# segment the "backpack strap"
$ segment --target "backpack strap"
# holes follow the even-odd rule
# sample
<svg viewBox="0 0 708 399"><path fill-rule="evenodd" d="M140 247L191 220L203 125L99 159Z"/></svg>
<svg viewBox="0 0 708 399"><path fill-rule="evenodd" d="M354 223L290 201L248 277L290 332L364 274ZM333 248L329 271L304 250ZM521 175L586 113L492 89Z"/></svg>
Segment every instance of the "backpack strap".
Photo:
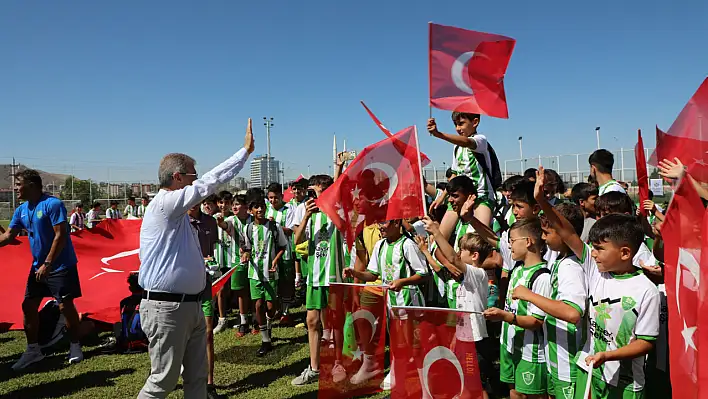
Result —
<svg viewBox="0 0 708 399"><path fill-rule="evenodd" d="M533 273L530 279L527 287L528 289L533 291L533 286L537 279L541 276L545 274L550 274L550 270L549 269L545 267L541 267Z"/></svg>

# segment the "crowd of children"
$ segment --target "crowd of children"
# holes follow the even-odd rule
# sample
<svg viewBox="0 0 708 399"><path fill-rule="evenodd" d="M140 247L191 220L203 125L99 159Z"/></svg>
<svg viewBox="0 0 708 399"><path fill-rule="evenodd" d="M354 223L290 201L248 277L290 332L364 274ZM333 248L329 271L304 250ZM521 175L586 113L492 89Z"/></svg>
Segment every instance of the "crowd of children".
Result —
<svg viewBox="0 0 708 399"><path fill-rule="evenodd" d="M233 269L230 280L214 299L205 299L205 317L219 316L216 324L208 323L214 334L227 331L229 309L238 309L234 335L260 334L262 343L256 354L261 357L272 351L272 328L277 318L280 327L295 325L289 309L299 303L297 292L303 291L310 356L309 366L291 382L297 386L319 381L320 340L330 341L338 350L342 344L341 332L324 329L330 283L352 279L358 282L376 282L388 288L388 305L416 305L472 311L458 322L458 341L475 343L485 398L510 394L512 398L582 398L589 378L594 398L642 398L669 392L668 365L657 361L646 363L648 354L667 349L656 348L660 333L661 294L657 286L663 284L661 255L661 209L650 200L638 205L650 212L650 219L642 218L623 186L612 178L613 156L608 150L596 150L590 157L590 181L567 189L557 172L540 167L501 181L495 154L486 137L478 133L479 115L454 112L452 118L458 134L440 133L433 118L428 123L429 134L454 144L452 168L447 171L448 182L434 187L426 183L429 213L420 219L383 221L364 228L351 252L331 219L317 208L316 198L335 181L331 176L319 174L292 184L293 199L283 202L283 187L275 182L265 190L251 189L243 196L224 191L206 199L199 210L216 221L214 246L205 252L205 261L214 278ZM385 372L364 349L363 365L349 381L355 385ZM338 361L331 374L336 383L347 376ZM674 178L679 168L672 164L662 167L663 175ZM389 390L394 383L389 372L381 386ZM339 157L335 178L340 174L346 158ZM132 202L124 213L141 212ZM219 397L212 388L209 397Z"/></svg>

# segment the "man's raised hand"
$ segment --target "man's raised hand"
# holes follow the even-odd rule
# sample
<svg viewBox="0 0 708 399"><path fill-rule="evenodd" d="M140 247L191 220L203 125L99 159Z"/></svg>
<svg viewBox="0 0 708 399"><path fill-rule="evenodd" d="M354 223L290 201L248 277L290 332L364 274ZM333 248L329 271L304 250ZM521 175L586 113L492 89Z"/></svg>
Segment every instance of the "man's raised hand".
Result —
<svg viewBox="0 0 708 399"><path fill-rule="evenodd" d="M252 129L252 119L248 117L248 122L246 132L244 144L244 147L250 155L253 152L255 148L254 139Z"/></svg>
<svg viewBox="0 0 708 399"><path fill-rule="evenodd" d="M545 183L545 177L544 170L543 166L539 166L539 167L536 173L536 180L534 190L534 197L537 202L544 200L545 202L546 197L544 189Z"/></svg>

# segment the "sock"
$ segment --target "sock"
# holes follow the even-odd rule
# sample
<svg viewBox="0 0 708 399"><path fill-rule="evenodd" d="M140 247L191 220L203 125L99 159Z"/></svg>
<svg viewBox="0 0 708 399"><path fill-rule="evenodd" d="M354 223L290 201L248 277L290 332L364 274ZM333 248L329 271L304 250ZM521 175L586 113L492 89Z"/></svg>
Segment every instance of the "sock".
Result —
<svg viewBox="0 0 708 399"><path fill-rule="evenodd" d="M289 311L289 304L285 304L283 307L283 316L288 315Z"/></svg>
<svg viewBox="0 0 708 399"><path fill-rule="evenodd" d="M28 344L26 349L28 352L39 351L40 349L38 342L33 344Z"/></svg>
<svg viewBox="0 0 708 399"><path fill-rule="evenodd" d="M247 317L248 316L244 314L240 314L240 320L242 325L244 325L248 324Z"/></svg>
<svg viewBox="0 0 708 399"><path fill-rule="evenodd" d="M270 343L271 342L270 335L268 330L267 325L261 325L260 327L260 331L262 338L262 342L266 342Z"/></svg>
<svg viewBox="0 0 708 399"><path fill-rule="evenodd" d="M324 329L323 331L322 338L327 341L331 340L331 329Z"/></svg>
<svg viewBox="0 0 708 399"><path fill-rule="evenodd" d="M70 344L70 348L73 349L80 349L81 347L80 348L80 343L78 342L71 342Z"/></svg>
<svg viewBox="0 0 708 399"><path fill-rule="evenodd" d="M267 322L266 326L269 331L272 327L271 325L272 323L272 319L266 315Z"/></svg>
<svg viewBox="0 0 708 399"><path fill-rule="evenodd" d="M218 322L218 324L222 324L225 323L226 319L225 317L219 317Z"/></svg>

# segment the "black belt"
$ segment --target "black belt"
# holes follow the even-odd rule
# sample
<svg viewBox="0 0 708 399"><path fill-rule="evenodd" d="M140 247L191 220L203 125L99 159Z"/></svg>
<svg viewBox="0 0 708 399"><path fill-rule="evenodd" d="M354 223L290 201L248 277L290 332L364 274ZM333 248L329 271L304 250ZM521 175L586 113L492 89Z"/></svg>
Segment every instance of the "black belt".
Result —
<svg viewBox="0 0 708 399"><path fill-rule="evenodd" d="M158 301L179 302L201 302L201 294L180 294L172 293L143 291L142 296L143 299L154 300Z"/></svg>

